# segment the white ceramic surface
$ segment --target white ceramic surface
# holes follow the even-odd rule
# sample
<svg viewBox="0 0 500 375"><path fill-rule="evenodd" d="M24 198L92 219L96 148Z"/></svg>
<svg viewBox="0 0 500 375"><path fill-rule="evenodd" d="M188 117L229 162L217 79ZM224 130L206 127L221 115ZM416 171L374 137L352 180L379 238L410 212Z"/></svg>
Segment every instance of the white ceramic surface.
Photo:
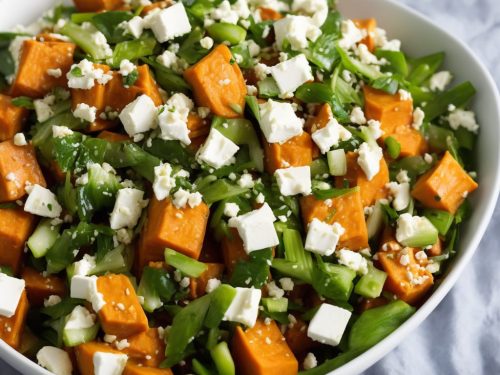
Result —
<svg viewBox="0 0 500 375"><path fill-rule="evenodd" d="M447 56L446 67L454 73L457 82L469 80L474 84L478 92L473 103L481 128L477 153L479 181L480 187L472 196L474 211L472 216L467 223L459 247L459 252L442 283L424 305L406 322L396 331L377 345L331 374L336 375L358 374L389 352L426 318L444 297L458 278L461 272L474 253L490 219L496 202L500 185L500 100L495 84L487 71L466 45L416 12L393 0L339 0L339 8L346 17L356 18L375 17L380 25L388 31L390 37L402 39L404 51L413 56L417 56L444 50ZM40 13L56 2L55 0L0 0L0 30L6 30L17 24L30 22L36 19ZM0 341L0 357L22 373L46 375L50 374Z"/></svg>

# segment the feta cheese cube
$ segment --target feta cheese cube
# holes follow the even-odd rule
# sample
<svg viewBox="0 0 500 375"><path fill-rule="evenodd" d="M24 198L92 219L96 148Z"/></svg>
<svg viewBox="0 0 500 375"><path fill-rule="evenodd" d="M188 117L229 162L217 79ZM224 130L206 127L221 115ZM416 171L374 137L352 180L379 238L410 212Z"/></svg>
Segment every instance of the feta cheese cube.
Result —
<svg viewBox="0 0 500 375"><path fill-rule="evenodd" d="M382 149L375 143L369 143L365 142L361 144L358 150L358 157L357 162L365 174L368 180L370 181L379 173L380 167L380 160L382 159L383 155Z"/></svg>
<svg viewBox="0 0 500 375"><path fill-rule="evenodd" d="M76 275L71 278L70 287L70 298L76 298L88 300L90 299L90 292L92 288L92 284L95 283L96 276L90 276Z"/></svg>
<svg viewBox="0 0 500 375"><path fill-rule="evenodd" d="M191 31L191 26L186 11L181 1L171 6L160 11L152 16L151 20L149 21L149 25L157 40L162 43L188 33Z"/></svg>
<svg viewBox="0 0 500 375"><path fill-rule="evenodd" d="M284 40L288 41L292 50L300 51L307 48L309 44L309 41L314 41L321 35L321 31L318 26L314 24L312 19L305 16L287 15L287 16L273 23L275 33L277 48L282 51Z"/></svg>
<svg viewBox="0 0 500 375"><path fill-rule="evenodd" d="M259 250L275 246L279 244L279 241L273 223L277 220L267 202L262 207L240 216L229 219L229 227L235 227L238 231L239 235L242 239L245 251L249 254L253 251Z"/></svg>
<svg viewBox="0 0 500 375"><path fill-rule="evenodd" d="M223 320L241 323L249 327L253 327L256 322L259 310L259 305L261 297L261 289L247 288L236 287L236 294L229 307L225 312Z"/></svg>
<svg viewBox="0 0 500 375"><path fill-rule="evenodd" d="M125 368L128 358L127 354L119 354L104 352L95 352L93 356L94 375L121 375Z"/></svg>
<svg viewBox="0 0 500 375"><path fill-rule="evenodd" d="M132 102L127 105L120 113L119 118L123 124L125 130L129 136L133 136L139 133L142 133L147 131L154 127L156 122L157 110L153 100L147 95L141 95Z"/></svg>
<svg viewBox="0 0 500 375"><path fill-rule="evenodd" d="M2 298L0 298L0 315L7 318L11 318L15 313L23 292L25 288L25 283L24 279L20 279L12 277L2 273L0 273L0 290L2 290Z"/></svg>
<svg viewBox="0 0 500 375"><path fill-rule="evenodd" d="M197 157L200 161L204 162L216 169L229 164L234 160L233 158L239 149L239 146L214 128L212 128L207 139L198 152Z"/></svg>
<svg viewBox="0 0 500 375"><path fill-rule="evenodd" d="M159 124L161 131L161 138L168 140L178 140L187 145L191 143L189 136L190 131L187 126L189 113L194 107L194 102L185 95L181 93L176 93L166 103L158 117Z"/></svg>
<svg viewBox="0 0 500 375"><path fill-rule="evenodd" d="M96 264L96 260L95 256L92 256L88 254L85 254L83 258L81 260L74 263L74 275L77 275L86 276L90 274L91 270L95 268Z"/></svg>
<svg viewBox="0 0 500 375"><path fill-rule="evenodd" d="M293 107L290 103L286 103L269 100L265 103L259 105L260 118L260 127L268 143L279 143L281 144L302 133L303 121L296 116Z"/></svg>
<svg viewBox="0 0 500 375"><path fill-rule="evenodd" d="M160 201L166 198L170 194L170 190L176 186L176 181L172 174L172 166L168 163L164 163L154 168L154 172L155 176L153 184L153 190L158 201Z"/></svg>
<svg viewBox="0 0 500 375"><path fill-rule="evenodd" d="M64 329L69 330L76 330L89 328L94 326L96 317L95 314L91 314L89 310L83 306L78 305L74 307L74 308L70 314L65 324Z"/></svg>
<svg viewBox="0 0 500 375"><path fill-rule="evenodd" d="M367 260L363 257L361 253L356 252L346 249L340 249L337 253L338 260L340 264L344 265L359 274L363 275L368 272L368 264Z"/></svg>
<svg viewBox="0 0 500 375"><path fill-rule="evenodd" d="M50 346L44 346L38 351L36 356L38 364L52 373L56 375L71 375L73 371L72 361L71 360L68 353L64 350L56 347Z"/></svg>
<svg viewBox="0 0 500 375"><path fill-rule="evenodd" d="M340 141L345 141L350 139L352 135L349 131L339 124L337 120L333 118L331 118L327 125L324 127L315 131L312 135L312 139L320 149L323 154L329 151L331 147L338 145Z"/></svg>
<svg viewBox="0 0 500 375"><path fill-rule="evenodd" d="M118 229L126 227L131 229L135 227L141 215L143 208L148 204L143 199L144 192L142 190L131 188L124 188L119 190L117 196L113 210L110 217L110 225L112 229Z"/></svg>
<svg viewBox="0 0 500 375"><path fill-rule="evenodd" d="M400 183L395 182L391 182L386 185L389 191L393 198L392 204L394 209L397 211L401 211L405 209L410 203L411 198L410 191L410 185L408 182Z"/></svg>
<svg viewBox="0 0 500 375"><path fill-rule="evenodd" d="M333 254L340 238L346 230L338 223L334 223L330 225L315 218L309 223L305 246L305 250L325 256L329 256Z"/></svg>
<svg viewBox="0 0 500 375"><path fill-rule="evenodd" d="M275 80L280 91L280 94L285 94L294 93L297 88L306 82L314 79L311 68L304 54L300 54L288 60L282 62L270 68L271 74Z"/></svg>
<svg viewBox="0 0 500 375"><path fill-rule="evenodd" d="M301 167L292 167L281 169L276 170L274 174L276 178L281 194L285 196L289 196L293 195L302 194L307 195L311 193L311 172L309 166L303 166Z"/></svg>
<svg viewBox="0 0 500 375"><path fill-rule="evenodd" d="M96 120L97 108L89 105L85 103L79 103L73 112L73 116L80 119L91 123L95 121Z"/></svg>
<svg viewBox="0 0 500 375"><path fill-rule="evenodd" d="M351 316L351 312L347 310L327 303L323 303L314 316L309 325L307 333L308 337L323 344L334 346L338 346Z"/></svg>
<svg viewBox="0 0 500 375"><path fill-rule="evenodd" d="M432 75L429 82L430 88L433 91L444 91L447 86L449 85L453 78L452 74L448 71L441 71Z"/></svg>
<svg viewBox="0 0 500 375"><path fill-rule="evenodd" d="M140 16L136 16L134 17L124 24L125 28L125 30L137 39L138 37L139 39L142 34L144 29L144 21Z"/></svg>
<svg viewBox="0 0 500 375"><path fill-rule="evenodd" d="M62 211L62 207L57 200L56 196L50 190L43 187L37 184L32 186L32 189L25 203L24 207L24 211L29 212L33 214L45 217L54 218L59 217Z"/></svg>

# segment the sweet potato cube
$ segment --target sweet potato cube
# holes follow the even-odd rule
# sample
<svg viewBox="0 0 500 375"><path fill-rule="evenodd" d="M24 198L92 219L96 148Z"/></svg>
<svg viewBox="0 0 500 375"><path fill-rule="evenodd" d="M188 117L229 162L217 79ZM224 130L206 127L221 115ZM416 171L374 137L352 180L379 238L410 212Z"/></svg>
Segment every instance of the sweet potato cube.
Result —
<svg viewBox="0 0 500 375"><path fill-rule="evenodd" d="M139 302L133 286L128 277L122 274L111 274L99 277L97 281L97 291L101 293L106 304L97 312L104 332L107 334L114 335L120 338L125 338L148 330L148 321L143 309Z"/></svg>
<svg viewBox="0 0 500 375"><path fill-rule="evenodd" d="M258 8L262 21L276 21L284 17L283 16L280 12L279 12L273 9L265 7L260 6Z"/></svg>
<svg viewBox="0 0 500 375"><path fill-rule="evenodd" d="M123 372L123 375L173 375L173 373L171 369L167 369L148 367L144 367L137 364L131 363L133 362L128 362Z"/></svg>
<svg viewBox="0 0 500 375"><path fill-rule="evenodd" d="M232 342L232 351L237 369L238 373L245 375L267 375L271 374L290 375L296 375L298 371L298 362L288 345L274 320L270 324L266 324L262 321L258 320L253 328L250 328L244 331L241 327L237 327Z"/></svg>
<svg viewBox="0 0 500 375"><path fill-rule="evenodd" d="M47 186L45 180L36 158L35 150L32 145L20 146L15 146L12 140L1 142L0 145L0 202L14 201L23 197L26 195L25 188L26 183L38 184L44 187Z"/></svg>
<svg viewBox="0 0 500 375"><path fill-rule="evenodd" d="M317 130L322 128L326 126L333 116L330 105L325 103L320 106L318 111L315 116L308 118L305 124L304 129L312 134Z"/></svg>
<svg viewBox="0 0 500 375"><path fill-rule="evenodd" d="M426 207L444 210L454 214L467 195L472 192L478 187L477 183L473 180L447 150L445 154L434 168L419 178L412 191L412 196L419 201Z"/></svg>
<svg viewBox="0 0 500 375"><path fill-rule="evenodd" d="M210 130L210 123L196 114L192 112L188 116L187 126L190 132L189 134L190 140L198 137L207 135Z"/></svg>
<svg viewBox="0 0 500 375"><path fill-rule="evenodd" d="M269 174L273 174L278 169L283 168L303 166L308 166L311 164L313 155L313 144L311 136L306 132L302 132L302 134L294 137L282 144L276 143L269 143L264 139L265 164L266 170Z"/></svg>
<svg viewBox="0 0 500 375"><path fill-rule="evenodd" d="M426 142L424 138L420 132L414 129L409 125L408 124L397 126L393 134L389 135L400 143L401 148L399 157L415 156L424 154L427 150L427 146ZM382 138L384 139L388 137L384 135Z"/></svg>
<svg viewBox="0 0 500 375"><path fill-rule="evenodd" d="M221 244L223 253L224 263L230 274L232 273L238 261L243 260L248 260L248 256L244 248L243 243L236 229L234 228L230 228L230 236L226 237L227 236L223 237Z"/></svg>
<svg viewBox="0 0 500 375"><path fill-rule="evenodd" d="M193 208L188 206L180 209L175 206L169 198L159 201L154 196L149 204L148 213L148 220L142 231L138 252L139 271L150 261L159 261L164 259L164 251L166 247L171 248L193 258L198 259L202 247L209 215L209 208L204 202Z"/></svg>
<svg viewBox="0 0 500 375"><path fill-rule="evenodd" d="M130 139L127 135L113 132L105 130L100 133L97 137L98 138L106 140L110 142L116 142L127 141Z"/></svg>
<svg viewBox="0 0 500 375"><path fill-rule="evenodd" d="M0 315L0 339L4 340L6 343L15 349L18 349L21 342L21 339L29 306L29 305L25 290L22 295L18 305L15 313L12 317L8 318Z"/></svg>
<svg viewBox="0 0 500 375"><path fill-rule="evenodd" d="M74 50L76 46L72 43L62 42L41 42L33 40L26 40L23 45L18 71L14 82L11 89L12 96L28 96L34 98L42 97L56 87L67 87L67 82L66 74L73 63ZM62 73L61 77L53 77L48 74L48 69L61 69Z"/></svg>
<svg viewBox="0 0 500 375"><path fill-rule="evenodd" d="M77 363L78 369L81 375L94 375L94 370L93 357L95 353L100 352L116 354L124 354L107 344L93 341L79 345L75 349L75 355Z"/></svg>
<svg viewBox="0 0 500 375"><path fill-rule="evenodd" d="M367 32L367 34L365 38L359 42L365 44L368 48L370 52L374 52L375 46L374 33L377 25L375 20L374 18L371 18L367 19L357 19L353 20L353 21L358 28L363 29Z"/></svg>
<svg viewBox="0 0 500 375"><path fill-rule="evenodd" d="M433 276L426 268L421 266L416 260L414 255L417 250L412 248L404 248L400 250L390 250L390 245L388 251L378 251L378 260L383 269L387 274L387 278L384 287L387 290L395 294L402 300L410 304L416 304L422 300L433 285ZM403 265L401 259L402 255L409 261L407 265Z"/></svg>
<svg viewBox="0 0 500 375"><path fill-rule="evenodd" d="M347 164L347 175L336 177L335 182L338 188L344 187L344 181L348 181L350 187L359 186L363 206L371 206L379 199L387 197L387 192L385 186L389 181L389 172L387 164L383 157L380 161L380 170L378 174L373 177L371 181L367 179L365 174L357 162L358 155L353 152L349 152L346 154Z"/></svg>
<svg viewBox="0 0 500 375"><path fill-rule="evenodd" d="M0 141L4 141L13 138L15 134L21 131L24 121L27 115L27 110L21 107L17 107L11 103L12 98L6 95L0 94Z"/></svg>
<svg viewBox="0 0 500 375"><path fill-rule="evenodd" d="M360 192L359 190L328 200L318 200L312 195L302 197L300 201L303 222L305 227L315 218L330 224L337 222L345 229L345 233L341 236L337 248L347 248L353 250L359 250L368 247L368 237L363 205Z"/></svg>
<svg viewBox="0 0 500 375"><path fill-rule="evenodd" d="M224 264L218 263L205 263L208 267L206 271L197 278L192 278L190 284L190 294L191 298L195 299L200 297L206 294L206 289L209 279L221 279L224 269Z"/></svg>
<svg viewBox="0 0 500 375"><path fill-rule="evenodd" d="M303 320L296 319L296 322L288 326L288 327L284 335L287 343L290 348L296 357L301 357L303 356L312 349L318 346L318 343L314 341L307 336L307 325Z"/></svg>
<svg viewBox="0 0 500 375"><path fill-rule="evenodd" d="M142 365L142 366L157 367L165 358L165 342L159 335L157 328L149 328L147 331L131 336L127 339L129 346L122 351L129 356L129 358Z"/></svg>
<svg viewBox="0 0 500 375"><path fill-rule="evenodd" d="M77 6L78 11L83 12L94 12L117 9L123 6L124 3L123 0L76 0L74 1L76 8Z"/></svg>
<svg viewBox="0 0 500 375"><path fill-rule="evenodd" d="M234 107L238 105L242 112L245 105L246 87L244 79L240 69L237 63L231 64L232 56L228 46L221 44L216 47L206 56L197 63L184 72L184 77L188 83L192 86L194 96L198 106L208 107L214 114L228 118L232 118L241 117L241 113L235 112Z"/></svg>
<svg viewBox="0 0 500 375"><path fill-rule="evenodd" d="M401 125L411 125L413 120L413 105L412 100L401 100L399 93L392 95L365 85L363 89L365 100L365 106L364 110L366 118L376 120L381 122L381 128L384 132L384 137L392 135L397 127Z"/></svg>
<svg viewBox="0 0 500 375"><path fill-rule="evenodd" d="M18 273L23 255L25 243L32 231L35 219L33 215L24 211L21 207L17 208L6 208L0 209L0 265L7 266L11 268L16 275Z"/></svg>
<svg viewBox="0 0 500 375"><path fill-rule="evenodd" d="M30 267L25 267L22 272L21 276L25 281L26 291L31 305L36 306L42 306L45 299L52 295L57 295L63 297L67 293L65 280L55 275L47 275L45 276L41 273Z"/></svg>

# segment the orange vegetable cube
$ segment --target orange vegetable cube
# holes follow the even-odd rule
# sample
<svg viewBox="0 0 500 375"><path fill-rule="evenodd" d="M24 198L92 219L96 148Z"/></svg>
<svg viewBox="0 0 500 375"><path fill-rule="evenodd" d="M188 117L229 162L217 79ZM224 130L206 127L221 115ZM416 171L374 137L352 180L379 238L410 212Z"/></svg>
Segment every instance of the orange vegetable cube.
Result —
<svg viewBox="0 0 500 375"><path fill-rule="evenodd" d="M107 10L113 10L122 7L124 3L123 0L74 0L75 5L80 12L95 12Z"/></svg>
<svg viewBox="0 0 500 375"><path fill-rule="evenodd" d="M309 117L306 122L304 128L306 130L312 134L317 130L322 128L326 126L333 116L330 105L325 103L326 104L322 104L317 113L314 117Z"/></svg>
<svg viewBox="0 0 500 375"><path fill-rule="evenodd" d="M232 118L241 117L241 114L234 110L234 106L238 106L243 112L245 104L245 97L247 93L245 81L237 63L230 63L233 58L230 50L226 45L221 44L216 47L206 56L197 63L184 72L184 77L188 83L192 86L194 96L198 106L208 107L214 114L228 118Z"/></svg>
<svg viewBox="0 0 500 375"><path fill-rule="evenodd" d="M312 195L301 197L300 202L303 222L305 227L315 218L330 224L337 222L346 230L340 238L337 248L347 248L353 250L359 250L368 247L368 236L364 213L364 208L359 190L329 200L318 200Z"/></svg>
<svg viewBox="0 0 500 375"><path fill-rule="evenodd" d="M120 338L128 337L148 330L148 321L143 309L139 302L133 286L128 277L122 274L111 274L97 278L97 291L101 293L106 304L97 312L104 332L107 334L114 335Z"/></svg>
<svg viewBox="0 0 500 375"><path fill-rule="evenodd" d="M264 7L260 6L262 7L258 7L258 8L262 21L268 21L268 20L272 21L276 21L284 17L283 16L280 12L279 12L273 9Z"/></svg>
<svg viewBox="0 0 500 375"><path fill-rule="evenodd" d="M296 322L288 326L284 336L288 345L296 357L301 357L303 356L312 349L318 346L318 343L314 341L307 336L307 324L303 321L299 319L296 319Z"/></svg>
<svg viewBox="0 0 500 375"><path fill-rule="evenodd" d="M21 276L25 281L26 290L31 305L36 306L43 306L44 300L52 295L57 295L60 297L64 297L67 293L65 280L55 275L49 275L45 276L41 273L30 267L25 267L22 272Z"/></svg>
<svg viewBox="0 0 500 375"><path fill-rule="evenodd" d="M44 187L47 186L45 180L36 158L35 150L32 145L20 146L15 146L12 140L1 142L0 145L0 202L13 201L20 199L26 195L25 188L26 183L38 184Z"/></svg>
<svg viewBox="0 0 500 375"><path fill-rule="evenodd" d="M195 259L198 259L202 247L209 215L209 208L204 202L193 208L188 206L180 209L175 206L169 198L159 201L154 196L150 202L148 210L148 220L142 231L138 252L139 272L150 261L159 261L164 259L164 251L166 247L171 248Z"/></svg>
<svg viewBox="0 0 500 375"><path fill-rule="evenodd" d="M6 343L15 349L19 348L27 314L29 305L25 290L21 296L20 300L15 313L12 317L8 318L0 315L0 339L4 340Z"/></svg>
<svg viewBox="0 0 500 375"><path fill-rule="evenodd" d="M221 244L223 253L224 263L231 275L238 261L243 260L249 260L248 256L244 248L243 243L236 229L234 228L230 228L230 237L224 236Z"/></svg>
<svg viewBox="0 0 500 375"><path fill-rule="evenodd" d="M192 278L190 282L190 294L191 298L195 299L200 297L206 294L206 289L209 279L221 279L224 269L224 264L216 263L205 263L208 267L206 271L201 274L198 278L194 279Z"/></svg>
<svg viewBox="0 0 500 375"><path fill-rule="evenodd" d="M0 209L0 243L2 244L0 247L0 265L7 266L11 268L16 275L19 270L24 252L25 243L32 231L35 220L33 215L24 211L20 206L19 208L6 208Z"/></svg>
<svg viewBox="0 0 500 375"><path fill-rule="evenodd" d="M171 369L165 369L149 367L144 367L137 364L131 363L133 362L128 362L126 366L122 375L173 375L173 373Z"/></svg>
<svg viewBox="0 0 500 375"><path fill-rule="evenodd" d="M12 96L28 96L34 98L42 97L56 87L66 87L67 83L66 74L73 63L73 57L76 46L72 43L62 42L41 42L33 40L26 40L23 45L18 71L14 82L11 89ZM61 69L62 73L61 77L54 77L48 74L48 69Z"/></svg>
<svg viewBox="0 0 500 375"><path fill-rule="evenodd" d="M116 354L123 354L123 353L113 348L107 344L93 341L79 345L75 348L75 355L77 363L78 369L81 375L94 375L94 370L93 357L95 353L100 352Z"/></svg>
<svg viewBox="0 0 500 375"><path fill-rule="evenodd" d="M268 143L265 139L263 140L265 156L265 164L266 170L269 174L273 174L277 169L302 166L308 166L311 164L313 155L313 142L311 136L306 132L302 132L302 134L294 137L282 144L276 143Z"/></svg>
<svg viewBox="0 0 500 375"><path fill-rule="evenodd" d="M472 192L478 187L477 183L473 180L447 150L443 157L434 168L419 178L416 183L412 191L412 196L427 207L445 210L454 214L462 203L467 195Z"/></svg>
<svg viewBox="0 0 500 375"><path fill-rule="evenodd" d="M165 342L159 335L157 328L149 328L147 331L131 336L127 339L129 346L122 351L130 357L132 359L143 366L156 367L165 359Z"/></svg>
<svg viewBox="0 0 500 375"><path fill-rule="evenodd" d="M400 144L401 148L399 157L404 157L421 155L427 152L427 144L424 138L420 132L411 127L411 125L401 125L396 127L395 132L389 136L393 137ZM386 138L385 134L382 138L385 139Z"/></svg>
<svg viewBox="0 0 500 375"><path fill-rule="evenodd" d="M190 139L193 139L202 136L208 135L210 128L210 122L205 119L203 119L195 113L191 112L188 116L187 126L189 131L190 131L189 135Z"/></svg>
<svg viewBox="0 0 500 375"><path fill-rule="evenodd" d="M371 206L379 199L384 198L388 195L385 186L389 181L389 172L387 164L383 157L380 161L380 170L378 174L373 177L371 181L367 179L365 174L357 162L358 155L353 152L349 152L346 154L347 166L347 174L344 176L339 176L335 178L336 186L340 188L344 187L344 181L349 181L349 187L359 186L363 206Z"/></svg>
<svg viewBox="0 0 500 375"><path fill-rule="evenodd" d="M0 94L0 141L4 141L13 138L15 134L21 131L24 121L27 115L27 110L21 107L17 107L11 103L12 98L6 95Z"/></svg>
<svg viewBox="0 0 500 375"><path fill-rule="evenodd" d="M258 320L253 328L250 328L244 331L241 327L237 327L233 338L232 347L232 351L235 361L238 373L244 375L268 375L272 374L287 375L296 375L298 371L298 362L293 353L287 344L277 324L272 320L270 324L266 324L262 321Z"/></svg>
<svg viewBox="0 0 500 375"><path fill-rule="evenodd" d="M359 42L365 44L368 48L370 52L374 52L375 46L374 33L377 25L376 21L373 17L368 19L359 19L353 20L353 21L358 28L363 29L367 32L367 34L365 38Z"/></svg>

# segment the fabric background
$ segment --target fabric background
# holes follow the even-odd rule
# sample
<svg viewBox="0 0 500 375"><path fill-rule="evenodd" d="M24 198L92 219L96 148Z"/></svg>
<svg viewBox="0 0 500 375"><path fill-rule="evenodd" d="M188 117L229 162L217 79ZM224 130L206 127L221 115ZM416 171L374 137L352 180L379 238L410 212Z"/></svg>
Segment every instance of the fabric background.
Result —
<svg viewBox="0 0 500 375"><path fill-rule="evenodd" d="M453 289L438 307L418 329L408 336L402 344L372 367L363 375L417 375L426 374L453 375L457 374L486 375L500 374L500 271L498 273L500 232L495 230L500 226L500 204L498 204L493 218L476 254ZM500 81L500 0L400 0L408 5L427 15L432 19L466 42L484 62L492 74L498 86ZM19 373L0 361L0 375L19 375Z"/></svg>

